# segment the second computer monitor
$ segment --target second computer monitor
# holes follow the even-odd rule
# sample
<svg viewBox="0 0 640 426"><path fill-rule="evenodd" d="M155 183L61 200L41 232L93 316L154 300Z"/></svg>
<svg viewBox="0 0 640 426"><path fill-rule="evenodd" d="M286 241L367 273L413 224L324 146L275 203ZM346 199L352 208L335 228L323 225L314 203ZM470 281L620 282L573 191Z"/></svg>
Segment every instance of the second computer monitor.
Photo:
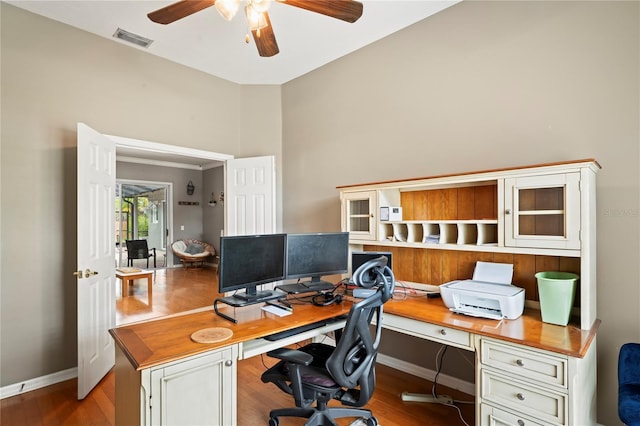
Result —
<svg viewBox="0 0 640 426"><path fill-rule="evenodd" d="M311 284L321 282L321 277L325 276L348 273L348 242L349 234L345 232L331 233L287 234L286 279L301 279L310 278Z"/></svg>
<svg viewBox="0 0 640 426"><path fill-rule="evenodd" d="M387 257L387 264L388 268L392 270L392 252L383 252L379 251L377 252L352 252L351 257L351 275L353 275L359 267L368 261L378 258L381 256Z"/></svg>

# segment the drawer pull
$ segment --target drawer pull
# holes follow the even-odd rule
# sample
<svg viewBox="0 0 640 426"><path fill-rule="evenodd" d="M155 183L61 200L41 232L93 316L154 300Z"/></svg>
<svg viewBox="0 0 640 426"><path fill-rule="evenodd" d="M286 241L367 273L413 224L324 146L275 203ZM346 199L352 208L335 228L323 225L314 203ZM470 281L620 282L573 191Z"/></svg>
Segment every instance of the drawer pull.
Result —
<svg viewBox="0 0 640 426"><path fill-rule="evenodd" d="M525 424L523 420L519 419L518 418L517 422L519 426L524 426Z"/></svg>
<svg viewBox="0 0 640 426"><path fill-rule="evenodd" d="M444 336L444 335L448 334L447 333L445 329L441 329L440 332L440 334Z"/></svg>
<svg viewBox="0 0 640 426"><path fill-rule="evenodd" d="M516 396L518 399L522 401L525 400L525 396L521 393L517 393Z"/></svg>
<svg viewBox="0 0 640 426"><path fill-rule="evenodd" d="M516 359L516 364L521 367L524 366L524 362L520 359L518 359L517 361Z"/></svg>

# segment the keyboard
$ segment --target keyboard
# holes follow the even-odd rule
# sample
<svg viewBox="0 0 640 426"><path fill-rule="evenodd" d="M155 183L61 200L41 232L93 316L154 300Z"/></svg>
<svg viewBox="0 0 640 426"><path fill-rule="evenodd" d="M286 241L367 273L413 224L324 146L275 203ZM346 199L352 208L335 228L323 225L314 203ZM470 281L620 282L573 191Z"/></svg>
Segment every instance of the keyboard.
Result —
<svg viewBox="0 0 640 426"><path fill-rule="evenodd" d="M322 327L328 324L326 320L320 321L308 324L269 335L263 338L269 341L276 341L294 335L307 331Z"/></svg>

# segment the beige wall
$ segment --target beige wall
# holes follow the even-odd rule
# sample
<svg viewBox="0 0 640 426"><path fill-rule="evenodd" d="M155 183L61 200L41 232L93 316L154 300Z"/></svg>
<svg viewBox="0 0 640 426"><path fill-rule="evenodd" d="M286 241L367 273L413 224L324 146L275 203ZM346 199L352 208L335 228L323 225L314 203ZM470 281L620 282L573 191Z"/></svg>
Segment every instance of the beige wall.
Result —
<svg viewBox="0 0 640 426"><path fill-rule="evenodd" d="M594 157L604 166L597 179L598 271L598 317L602 319L598 342L598 419L606 425L617 424L617 351L624 341L640 341L640 294L639 261L640 257L639 26L639 2L463 2L411 27L283 86L284 218L286 230L337 230L340 226L338 185ZM402 346L402 338L387 334L384 340L387 350L420 360L433 367L433 351L414 342Z"/></svg>
<svg viewBox="0 0 640 426"><path fill-rule="evenodd" d="M625 341L640 341L640 259L639 34L638 2L464 2L409 28L291 82L280 87L240 86L155 58L138 51L1 4L2 115L1 176L1 382L3 386L76 366L75 281L70 273L75 267L75 124L80 120L105 133L244 156L275 154L284 231L336 230L340 228L337 185L561 160L595 157L604 167L598 177L598 315L603 321L598 340L598 417L601 424L616 425L616 372L618 347ZM411 341L404 351L420 353Z"/></svg>
<svg viewBox="0 0 640 426"><path fill-rule="evenodd" d="M76 282L72 274L76 266L76 123L83 122L103 133L241 156L276 155L276 162L281 164L280 87L242 86L166 61L135 49L78 30L1 3L1 162L1 277L0 312L1 318L0 387L75 367L77 363ZM241 114L252 109L251 105L269 106L265 114L255 118Z"/></svg>

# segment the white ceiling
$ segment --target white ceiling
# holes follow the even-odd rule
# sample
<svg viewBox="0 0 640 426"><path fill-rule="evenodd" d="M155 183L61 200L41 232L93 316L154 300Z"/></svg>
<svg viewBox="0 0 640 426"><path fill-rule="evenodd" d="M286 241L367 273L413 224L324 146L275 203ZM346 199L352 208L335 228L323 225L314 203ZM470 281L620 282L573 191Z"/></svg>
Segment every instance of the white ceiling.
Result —
<svg viewBox="0 0 640 426"><path fill-rule="evenodd" d="M226 21L211 7L168 25L157 24L149 20L146 14L176 1L127 0L113 1L75 0L1 0L23 9L153 54L175 62L239 84L283 84L455 4L460 0L441 1L425 0L363 0L364 8L362 17L354 23L348 23L274 1L269 12L280 53L270 58L259 57L252 39L247 45L244 40L247 29L243 13L239 12L231 22ZM118 28L155 40L148 48L144 49L112 37Z"/></svg>

